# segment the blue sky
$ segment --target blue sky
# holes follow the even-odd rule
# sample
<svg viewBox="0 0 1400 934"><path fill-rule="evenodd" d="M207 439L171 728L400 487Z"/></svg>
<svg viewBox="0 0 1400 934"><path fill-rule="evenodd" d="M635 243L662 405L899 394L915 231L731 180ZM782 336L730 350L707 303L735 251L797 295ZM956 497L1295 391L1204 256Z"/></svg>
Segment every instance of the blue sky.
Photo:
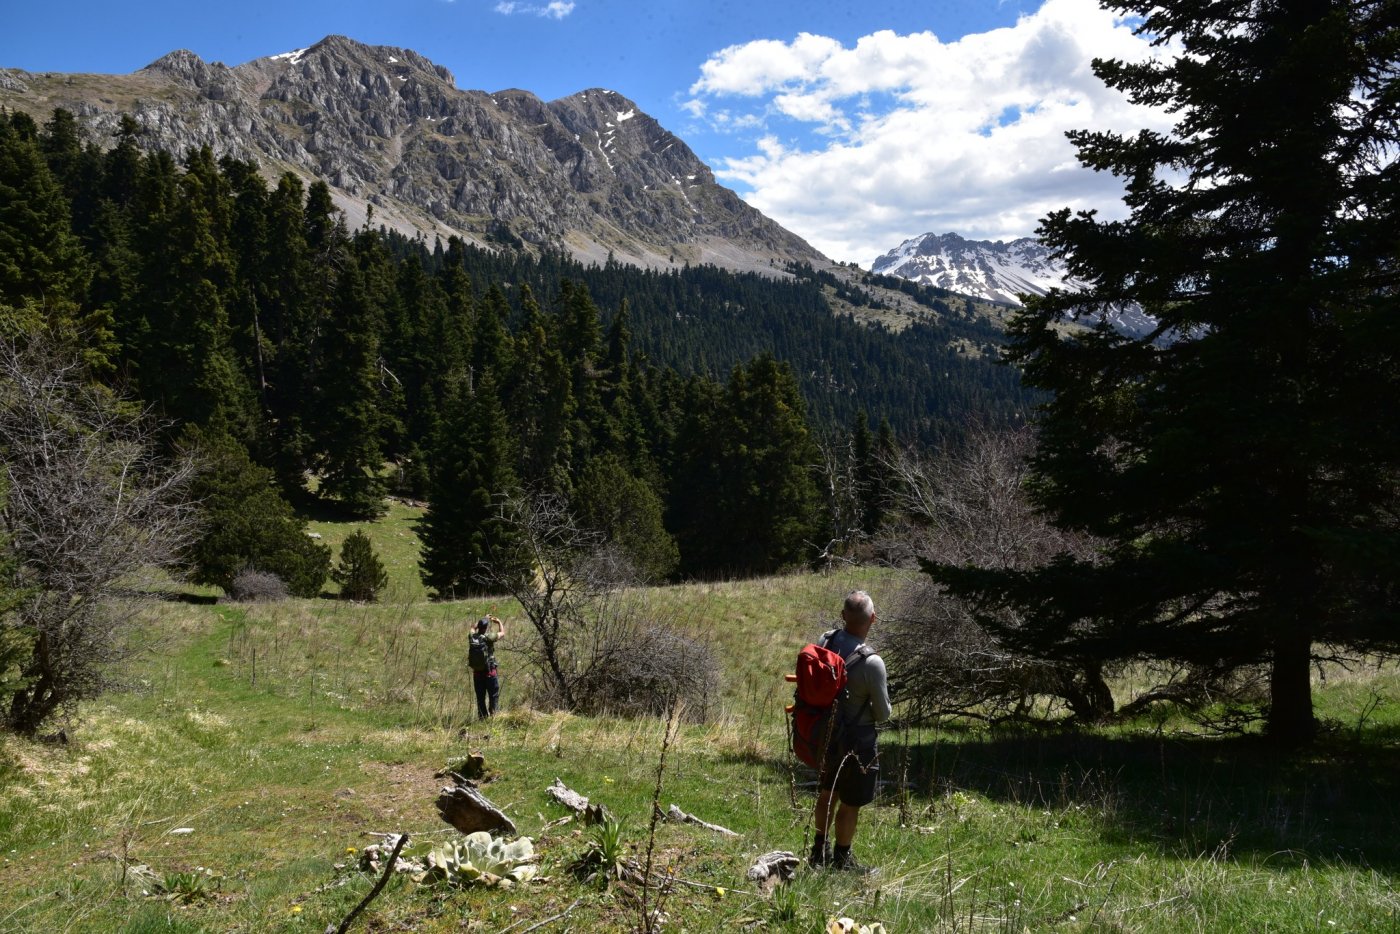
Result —
<svg viewBox="0 0 1400 934"><path fill-rule="evenodd" d="M391 3L243 0L124 3L86 0L11 1L0 36L0 66L36 71L126 73L178 48L231 65L305 46L336 32L366 43L412 48L452 71L462 89L523 88L548 100L597 86L620 92L686 141L728 187L832 257L868 264L906 238L937 231L994 239L1029 235L1046 211L1068 205L1119 215L1117 182L1076 167L1065 129L1162 127L1163 117L1131 107L1092 78L1088 63L1094 55L1133 58L1149 54L1146 45L1092 0L889 0L873 3L783 0L404 0Z"/></svg>

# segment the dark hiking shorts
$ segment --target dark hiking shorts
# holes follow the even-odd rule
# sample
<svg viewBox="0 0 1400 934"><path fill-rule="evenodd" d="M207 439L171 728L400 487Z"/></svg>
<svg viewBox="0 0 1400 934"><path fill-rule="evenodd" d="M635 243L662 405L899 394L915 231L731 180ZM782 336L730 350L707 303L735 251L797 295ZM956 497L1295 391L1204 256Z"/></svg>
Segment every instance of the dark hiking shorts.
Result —
<svg viewBox="0 0 1400 934"><path fill-rule="evenodd" d="M832 749L818 782L819 791L834 788L837 799L849 807L861 807L872 802L876 795L879 770L876 752L873 748L867 751L853 752L841 755L837 749Z"/></svg>

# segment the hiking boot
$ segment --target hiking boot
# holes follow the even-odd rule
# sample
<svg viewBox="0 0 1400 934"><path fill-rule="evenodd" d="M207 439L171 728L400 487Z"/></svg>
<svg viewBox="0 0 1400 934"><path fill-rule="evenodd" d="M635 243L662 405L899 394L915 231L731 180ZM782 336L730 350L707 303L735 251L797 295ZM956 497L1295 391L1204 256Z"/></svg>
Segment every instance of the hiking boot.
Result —
<svg viewBox="0 0 1400 934"><path fill-rule="evenodd" d="M847 851L838 855L832 855L827 864L830 868L859 875L874 875L878 873L878 869L861 864Z"/></svg>
<svg viewBox="0 0 1400 934"><path fill-rule="evenodd" d="M832 865L833 858L830 843L819 845L813 844L808 859L808 865L812 868L821 869Z"/></svg>

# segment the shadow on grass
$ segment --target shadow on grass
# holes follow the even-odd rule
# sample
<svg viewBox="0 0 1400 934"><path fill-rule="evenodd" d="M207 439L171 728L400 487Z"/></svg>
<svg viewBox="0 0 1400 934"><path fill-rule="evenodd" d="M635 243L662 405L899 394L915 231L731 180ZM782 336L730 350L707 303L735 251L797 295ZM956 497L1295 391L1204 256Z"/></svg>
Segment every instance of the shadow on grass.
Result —
<svg viewBox="0 0 1400 934"><path fill-rule="evenodd" d="M193 605L214 605L218 603L220 598L216 595L176 591L167 591L160 594L160 599L169 602L175 602Z"/></svg>
<svg viewBox="0 0 1400 934"><path fill-rule="evenodd" d="M1255 737L1225 739L1103 736L1087 732L1006 734L986 733L929 740L915 735L906 748L891 734L882 739L882 765L889 779L897 777L907 761L907 778L921 798L964 789L1004 803L1047 809L1077 809L1095 821L1104 840L1132 846L1149 846L1184 857L1253 855L1283 864L1325 860L1392 871L1400 868L1400 836L1392 832L1400 816L1400 749L1380 746L1381 737L1365 736L1360 742L1332 739L1303 754L1283 758Z"/></svg>

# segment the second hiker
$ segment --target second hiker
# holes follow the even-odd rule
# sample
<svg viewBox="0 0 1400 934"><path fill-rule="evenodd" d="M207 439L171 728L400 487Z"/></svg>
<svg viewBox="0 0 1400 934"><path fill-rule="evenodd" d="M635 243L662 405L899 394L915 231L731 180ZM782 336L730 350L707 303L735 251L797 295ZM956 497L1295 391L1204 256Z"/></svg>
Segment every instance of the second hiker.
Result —
<svg viewBox="0 0 1400 934"><path fill-rule="evenodd" d="M469 664L472 670L479 720L495 714L499 699L499 682L497 662L494 651L496 642L505 635L503 623L499 618L489 614L476 622L475 631L469 636ZM491 623L495 624L495 633L488 632Z"/></svg>

